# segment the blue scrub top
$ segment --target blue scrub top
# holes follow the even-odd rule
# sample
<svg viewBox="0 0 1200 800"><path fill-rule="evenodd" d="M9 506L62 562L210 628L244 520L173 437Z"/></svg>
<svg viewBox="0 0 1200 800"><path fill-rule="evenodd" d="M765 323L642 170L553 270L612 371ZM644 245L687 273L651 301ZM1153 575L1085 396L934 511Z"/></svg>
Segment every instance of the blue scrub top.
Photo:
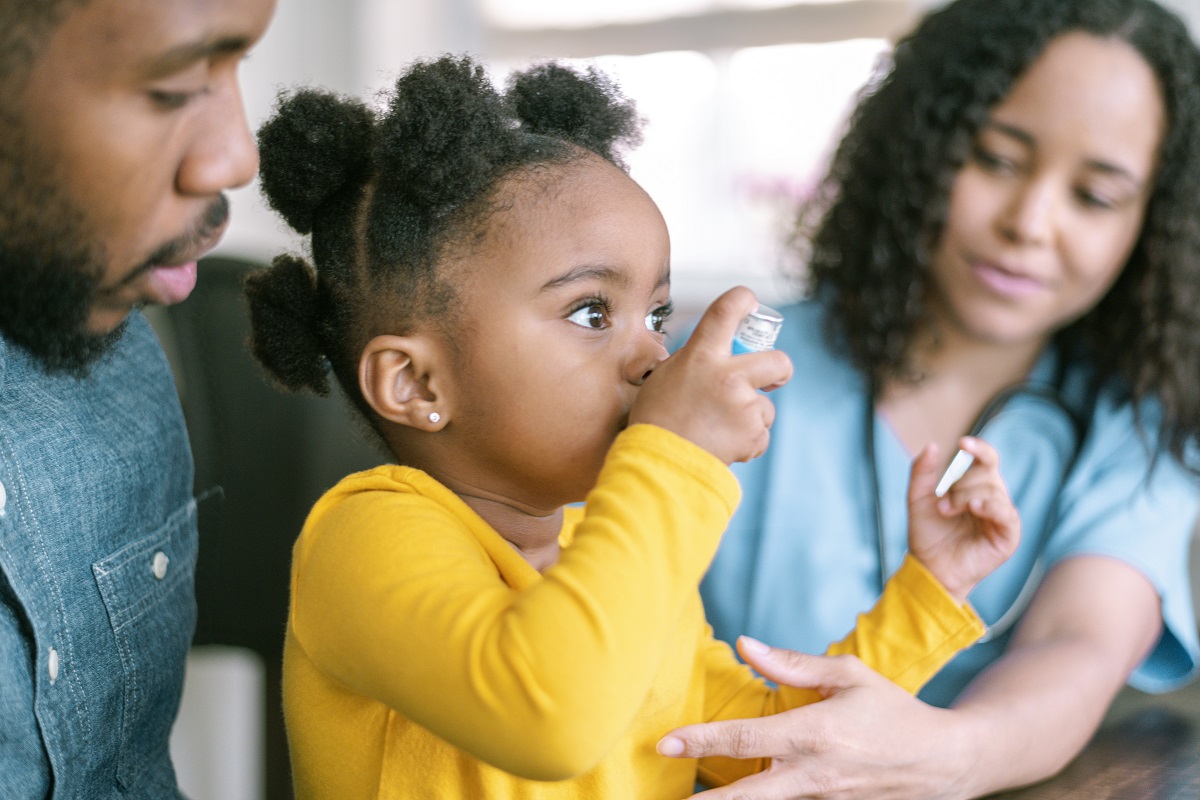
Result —
<svg viewBox="0 0 1200 800"><path fill-rule="evenodd" d="M795 378L771 395L778 409L768 453L751 463L734 465L745 494L702 587L707 614L718 637L730 641L745 633L775 645L818 654L854 627L856 615L872 607L879 594L879 548L866 438L867 392L864 377L826 346L823 305L809 300L784 309L785 322L777 345L795 362ZM1083 368L1072 367L1061 378L1061 393L1070 408L1092 407L1077 455L1071 417L1057 405L1025 394L1012 399L981 435L1001 452L1001 471L1022 516L1023 538L1016 554L977 587L969 599L986 623L996 623L1014 603L1024 587L1064 558L1085 554L1110 556L1133 566L1158 589L1166 628L1159 642L1129 681L1143 691L1165 691L1186 682L1196 670L1198 647L1188 573L1188 544L1200 501L1199 482L1167 454L1152 464L1147 449L1156 427L1154 408L1142 407L1144 435L1135 426L1132 408L1104 391L1090 404ZM906 496L911 457L884 419L872 413L885 545L885 566L889 574L899 566L907 547ZM1003 653L1012 630L962 652L919 695L929 703L947 706L979 672ZM1058 371L1053 353L1046 353L1029 379L1054 384ZM1064 480L1061 473L1073 454L1076 461Z"/></svg>

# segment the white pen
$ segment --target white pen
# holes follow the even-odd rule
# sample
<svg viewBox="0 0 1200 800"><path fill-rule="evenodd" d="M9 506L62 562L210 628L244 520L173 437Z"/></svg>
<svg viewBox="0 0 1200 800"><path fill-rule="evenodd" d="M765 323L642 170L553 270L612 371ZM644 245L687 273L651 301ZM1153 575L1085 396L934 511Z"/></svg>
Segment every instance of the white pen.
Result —
<svg viewBox="0 0 1200 800"><path fill-rule="evenodd" d="M955 483L966 473L973 463L975 458L973 454L960 449L954 457L937 485L935 492L936 497L943 497L951 487Z"/></svg>

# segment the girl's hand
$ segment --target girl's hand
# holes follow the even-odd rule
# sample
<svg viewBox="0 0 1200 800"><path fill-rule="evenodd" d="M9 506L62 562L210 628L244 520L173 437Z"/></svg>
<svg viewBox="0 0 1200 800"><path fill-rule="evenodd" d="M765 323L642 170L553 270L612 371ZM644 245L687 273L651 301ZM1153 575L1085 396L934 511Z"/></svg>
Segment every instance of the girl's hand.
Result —
<svg viewBox="0 0 1200 800"><path fill-rule="evenodd" d="M958 446L976 457L970 468L941 499L934 494L940 475L937 445L930 443L914 460L910 479L908 503L909 519L909 549L958 601L963 602L975 585L1011 556L1020 541L1020 519L999 472L999 456L993 447L978 437L962 437Z"/></svg>
<svg viewBox="0 0 1200 800"><path fill-rule="evenodd" d="M656 367L644 383L630 411L629 424L646 423L657 425L688 439L728 464L752 459L766 451L775 412L773 404L759 389L769 390L785 384L792 374L791 360L781 351L769 351L733 356L732 341L740 320L759 305L753 293L745 287L736 287L724 293L709 306L686 344Z"/></svg>

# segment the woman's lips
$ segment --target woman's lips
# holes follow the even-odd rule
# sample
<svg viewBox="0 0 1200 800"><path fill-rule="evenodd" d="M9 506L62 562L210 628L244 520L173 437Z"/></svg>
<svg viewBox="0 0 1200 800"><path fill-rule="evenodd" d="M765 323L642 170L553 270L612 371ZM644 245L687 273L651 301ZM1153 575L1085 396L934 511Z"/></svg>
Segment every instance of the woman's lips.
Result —
<svg viewBox="0 0 1200 800"><path fill-rule="evenodd" d="M998 294L1013 297L1021 297L1030 295L1043 290L1046 285L1041 281L1023 274L1007 270L987 262L976 261L971 263L972 270L977 279L988 289Z"/></svg>

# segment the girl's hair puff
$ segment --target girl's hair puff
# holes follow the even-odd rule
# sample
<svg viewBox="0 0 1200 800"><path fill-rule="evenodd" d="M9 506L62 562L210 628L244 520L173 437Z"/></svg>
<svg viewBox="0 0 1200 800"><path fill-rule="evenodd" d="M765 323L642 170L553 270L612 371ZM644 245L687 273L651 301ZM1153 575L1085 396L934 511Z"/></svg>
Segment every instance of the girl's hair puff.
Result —
<svg viewBox="0 0 1200 800"><path fill-rule="evenodd" d="M945 225L950 188L989 112L1053 39L1073 31L1121 40L1137 51L1155 73L1164 99L1167 123L1142 231L1122 275L1096 307L1055 335L1064 352L1087 359L1098 381L1124 388L1135 402L1155 396L1164 410L1161 434L1171 453L1182 459L1187 442L1200 431L1200 155L1200 56L1182 21L1151 0L957 0L927 16L895 49L892 61L863 94L815 199L800 211L796 232L796 245L808 252L813 290L833 298L829 335L847 346L856 364L880 387L888 378L912 378L911 343L924 317L931 252Z"/></svg>
<svg viewBox="0 0 1200 800"><path fill-rule="evenodd" d="M262 184L268 203L298 232L311 234L312 265L297 256L279 256L270 267L247 277L253 353L273 377L286 388L327 392L326 364L366 419L376 422L358 387L358 356L371 338L382 333L406 334L425 326L453 326L458 296L440 268L447 258L477 244L493 214L506 207L493 199L505 179L595 154L621 167L620 150L638 142L640 122L630 101L602 74L549 63L512 76L507 94L496 91L481 66L468 57L445 56L412 64L397 81L380 114L356 100L306 88L282 94L272 117L259 131Z"/></svg>

